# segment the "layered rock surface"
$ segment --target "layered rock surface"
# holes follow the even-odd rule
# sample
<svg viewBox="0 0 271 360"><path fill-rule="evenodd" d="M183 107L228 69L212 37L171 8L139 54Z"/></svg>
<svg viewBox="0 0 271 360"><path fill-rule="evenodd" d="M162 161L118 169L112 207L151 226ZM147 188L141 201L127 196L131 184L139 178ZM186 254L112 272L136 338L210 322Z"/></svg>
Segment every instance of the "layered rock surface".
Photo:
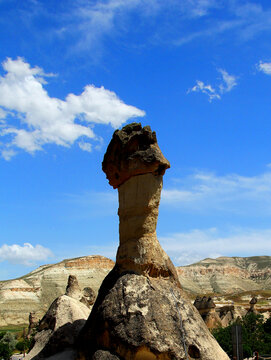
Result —
<svg viewBox="0 0 271 360"><path fill-rule="evenodd" d="M271 290L271 256L255 256L253 257L221 257L214 259L207 258L197 263L186 266L177 267L177 273L184 289L190 293L199 294L228 294L259 290Z"/></svg>
<svg viewBox="0 0 271 360"><path fill-rule="evenodd" d="M104 278L113 267L115 262L102 256L94 255L64 260L56 264L42 266L30 273L18 279L5 281L0 282L0 326L24 324L28 323L29 312L34 312L36 317L41 319L51 304L56 298L65 293L67 281L69 275L76 275L79 285L82 289L86 287L90 287L97 294L99 288Z"/></svg>
<svg viewBox="0 0 271 360"><path fill-rule="evenodd" d="M111 185L118 189L119 194L120 242L114 267L104 280L99 290L98 296L90 316L79 337L78 346L80 360L86 359L165 360L200 359L204 360L227 359L229 358L219 346L206 327L198 312L185 297L180 285L175 268L157 240L156 229L163 173L170 166L163 156L157 144L155 134L151 132L149 127L142 128L140 124L131 124L114 134L104 158L103 168Z"/></svg>

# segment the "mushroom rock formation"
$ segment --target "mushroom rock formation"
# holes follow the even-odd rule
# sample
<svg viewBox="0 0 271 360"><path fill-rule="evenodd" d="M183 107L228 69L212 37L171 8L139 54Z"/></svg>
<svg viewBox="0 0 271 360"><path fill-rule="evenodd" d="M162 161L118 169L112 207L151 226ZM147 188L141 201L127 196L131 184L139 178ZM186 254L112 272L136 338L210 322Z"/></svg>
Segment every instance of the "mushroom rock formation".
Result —
<svg viewBox="0 0 271 360"><path fill-rule="evenodd" d="M216 307L215 303L211 297L207 298L206 296L201 297L203 298L197 297L194 302L194 305L199 312L202 318L209 329L212 329L223 325L220 318L215 309Z"/></svg>
<svg viewBox="0 0 271 360"><path fill-rule="evenodd" d="M80 289L77 278L75 275L69 275L68 282L66 289L65 295L80 301L81 302L85 305L91 308L95 301L96 296L95 295L94 291L89 287L84 288L83 291Z"/></svg>
<svg viewBox="0 0 271 360"><path fill-rule="evenodd" d="M68 281L65 294L66 295L75 299L80 300L82 296L82 292L79 286L77 278L75 275L69 275L68 280Z"/></svg>
<svg viewBox="0 0 271 360"><path fill-rule="evenodd" d="M256 314L258 313L256 309L255 310L255 306L257 302L257 297L254 296L250 301L250 307L247 313L252 313Z"/></svg>
<svg viewBox="0 0 271 360"><path fill-rule="evenodd" d="M165 171L170 166L158 146L155 133L147 126L142 128L141 124L133 123L115 132L104 157L103 168L111 185L119 191L119 247L117 253L115 266L103 281L91 313L78 339L78 359L97 360L113 359L128 360L186 360L191 359L214 360L214 359L225 360L229 358L216 342L193 305L186 298L181 288L175 268L168 256L162 249L156 237L156 228L162 183L162 178Z"/></svg>

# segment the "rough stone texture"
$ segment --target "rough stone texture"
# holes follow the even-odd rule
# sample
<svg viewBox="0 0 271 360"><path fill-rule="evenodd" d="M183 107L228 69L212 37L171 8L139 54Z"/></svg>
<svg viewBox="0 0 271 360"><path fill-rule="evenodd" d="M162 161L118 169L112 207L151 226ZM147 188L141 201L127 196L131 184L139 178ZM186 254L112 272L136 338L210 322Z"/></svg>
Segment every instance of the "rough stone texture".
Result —
<svg viewBox="0 0 271 360"><path fill-rule="evenodd" d="M199 314L191 304L182 296L178 287L172 288L172 283L165 279L150 278L134 274L127 274L118 278L110 290L103 299L99 298L87 322L88 332L84 334L84 339L81 344L86 348L81 350L81 359L93 359L91 355L95 348L109 349L113 354L117 354L120 359L130 360L159 359L165 360L174 359L178 360L185 359L185 355L182 337L184 333L186 346L191 355L190 359L197 358L204 360L212 360L216 359L223 360L228 358L207 329ZM199 357L192 357L192 353L200 353ZM183 325L183 332L180 319L180 313ZM88 351L89 355L82 355ZM172 289L175 296L171 294Z"/></svg>
<svg viewBox="0 0 271 360"><path fill-rule="evenodd" d="M149 126L142 127L140 123L133 123L124 127L120 130L116 130L105 154L102 166L104 172L105 172L110 184L115 188L117 188L130 178L134 176L148 173L159 174L163 175L166 169L170 167L170 165L163 155L157 143L156 132L152 132Z"/></svg>
<svg viewBox="0 0 271 360"><path fill-rule="evenodd" d="M107 351L99 350L94 353L96 354L94 354L92 359L95 360L119 360L120 358L115 355L114 355Z"/></svg>
<svg viewBox="0 0 271 360"><path fill-rule="evenodd" d="M102 283L97 298L90 315L78 339L78 359L96 360L98 355L105 359L105 351L121 360L185 360L186 356L186 348L190 359L215 360L225 360L229 358L220 347L210 333L195 307L186 299L180 285L176 271L168 256L162 249L156 237L156 228L160 195L162 187L162 176L168 164L159 150L159 161L155 155L159 149L154 136L149 127L142 128L140 124L132 124L119 131L115 132L107 150L103 164L103 168L111 185L118 188L119 194L119 226L120 242L117 254L115 266ZM154 156L148 157L149 153Z"/></svg>
<svg viewBox="0 0 271 360"><path fill-rule="evenodd" d="M89 307L93 305L95 301L96 297L96 295L93 289L89 287L85 287L83 290L83 296L80 301L87 305Z"/></svg>
<svg viewBox="0 0 271 360"><path fill-rule="evenodd" d="M47 312L41 321L34 339L35 341L33 347L29 353L25 358L26 360L33 359L37 360L42 359L46 359L74 345L74 341L80 331L85 323L90 311L88 307L87 307L79 301L66 295L63 295L59 297L52 303Z"/></svg>

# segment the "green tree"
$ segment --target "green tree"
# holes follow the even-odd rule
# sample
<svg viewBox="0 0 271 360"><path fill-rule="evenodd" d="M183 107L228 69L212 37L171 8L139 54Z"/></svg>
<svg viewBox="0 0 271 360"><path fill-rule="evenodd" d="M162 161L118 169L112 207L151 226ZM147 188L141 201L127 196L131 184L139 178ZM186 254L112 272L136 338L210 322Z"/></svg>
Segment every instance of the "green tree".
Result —
<svg viewBox="0 0 271 360"><path fill-rule="evenodd" d="M233 354L232 343L232 337L231 330L232 332L232 327L230 324L230 326L223 328L221 327L213 330L213 335L224 351L230 356L234 355Z"/></svg>
<svg viewBox="0 0 271 360"><path fill-rule="evenodd" d="M0 342L0 358L5 360L9 360L12 354L12 350L10 349L8 344L6 343Z"/></svg>
<svg viewBox="0 0 271 360"><path fill-rule="evenodd" d="M17 350L21 352L26 351L29 349L30 344L30 340L25 338L26 339L21 339L21 340L17 342L16 347Z"/></svg>
<svg viewBox="0 0 271 360"><path fill-rule="evenodd" d="M238 322L242 327L242 335L243 349L244 357L251 357L254 351L257 351L262 354L267 353L271 353L271 319L265 322L263 316L259 314L249 313L240 320ZM224 328L220 328L213 330L213 334L216 339L220 345L229 356L232 356L232 326L237 323L237 322L234 322L228 326Z"/></svg>
<svg viewBox="0 0 271 360"><path fill-rule="evenodd" d="M12 352L15 348L17 342L14 334L10 332L6 332L0 341L0 343L7 344L9 347Z"/></svg>

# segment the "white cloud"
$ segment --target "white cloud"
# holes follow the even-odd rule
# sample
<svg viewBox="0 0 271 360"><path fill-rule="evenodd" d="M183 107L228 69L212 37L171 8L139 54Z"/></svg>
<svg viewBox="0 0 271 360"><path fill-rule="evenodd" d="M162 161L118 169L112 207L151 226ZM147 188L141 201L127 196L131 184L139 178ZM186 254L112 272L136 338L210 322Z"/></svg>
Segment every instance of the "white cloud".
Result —
<svg viewBox="0 0 271 360"><path fill-rule="evenodd" d="M6 74L0 80L0 100L1 114L5 119L5 123L1 125L0 135L5 139L5 145L2 149L2 156L7 158L7 152L11 156L14 149L19 148L31 153L42 149L45 144L54 144L69 147L81 137L85 137L94 140L98 140L92 128L94 124L105 124L117 128L129 119L146 115L143 111L133 106L127 105L120 100L115 93L104 88L97 88L93 85L86 85L81 95L68 94L65 100L50 97L44 87L45 77L53 76L45 74L43 70L38 67L33 68L21 58L14 60L9 58L2 64ZM81 142L81 148L88 151L92 150L85 142Z"/></svg>
<svg viewBox="0 0 271 360"><path fill-rule="evenodd" d="M221 99L221 95L232 90L237 84L237 77L233 75L231 75L226 71L222 69L218 69L218 72L220 72L222 76L222 82L215 87L209 84L205 86L204 82L198 80L196 81L196 85L190 89L188 89L187 93L194 92L201 92L207 95L209 99L210 102L215 99Z"/></svg>
<svg viewBox="0 0 271 360"><path fill-rule="evenodd" d="M17 244L9 245L4 244L0 248L0 262L7 261L13 264L20 264L24 265L29 266L33 265L40 261L43 261L52 256L53 256L52 251L47 248L43 247L42 245L38 245L34 246L29 243L24 243L23 247Z"/></svg>
<svg viewBox="0 0 271 360"><path fill-rule="evenodd" d="M194 229L190 231L171 234L159 238L162 245L165 250L171 257L175 265L185 265L194 263L205 258L215 258L221 256L246 256L267 255L271 253L271 229L232 229L226 234L221 234L219 229L213 228L208 229Z"/></svg>
<svg viewBox="0 0 271 360"><path fill-rule="evenodd" d="M7 114L4 110L0 108L0 119L6 119L4 118L8 115Z"/></svg>
<svg viewBox="0 0 271 360"><path fill-rule="evenodd" d="M188 93L193 92L201 92L207 95L209 99L210 102L215 99L219 99L221 98L220 96L211 85L205 85L204 82L197 80L196 83L196 85L192 88L188 90Z"/></svg>
<svg viewBox="0 0 271 360"><path fill-rule="evenodd" d="M201 172L197 172L182 179L175 188L167 189L163 189L162 194L162 200L161 205L166 206L168 205L177 207L181 209L190 210L198 212L215 211L221 211L258 216L271 216L271 172L269 170L261 174L249 177L236 174L218 176L213 173Z"/></svg>
<svg viewBox="0 0 271 360"><path fill-rule="evenodd" d="M224 83L223 83L219 85L220 91L222 93L231 91L237 84L237 77L233 75L228 74L227 71L226 71L222 69L217 70L222 74L222 78Z"/></svg>
<svg viewBox="0 0 271 360"><path fill-rule="evenodd" d="M78 144L81 149L81 150L89 152L93 151L92 150L92 144L91 144L87 142L80 141Z"/></svg>
<svg viewBox="0 0 271 360"><path fill-rule="evenodd" d="M271 75L271 62L264 62L260 61L256 66L258 70L268 75Z"/></svg>
<svg viewBox="0 0 271 360"><path fill-rule="evenodd" d="M11 160L13 156L17 155L16 154L16 153L17 152L12 149L7 149L9 148L2 150L2 153L1 154L3 158L7 161Z"/></svg>

